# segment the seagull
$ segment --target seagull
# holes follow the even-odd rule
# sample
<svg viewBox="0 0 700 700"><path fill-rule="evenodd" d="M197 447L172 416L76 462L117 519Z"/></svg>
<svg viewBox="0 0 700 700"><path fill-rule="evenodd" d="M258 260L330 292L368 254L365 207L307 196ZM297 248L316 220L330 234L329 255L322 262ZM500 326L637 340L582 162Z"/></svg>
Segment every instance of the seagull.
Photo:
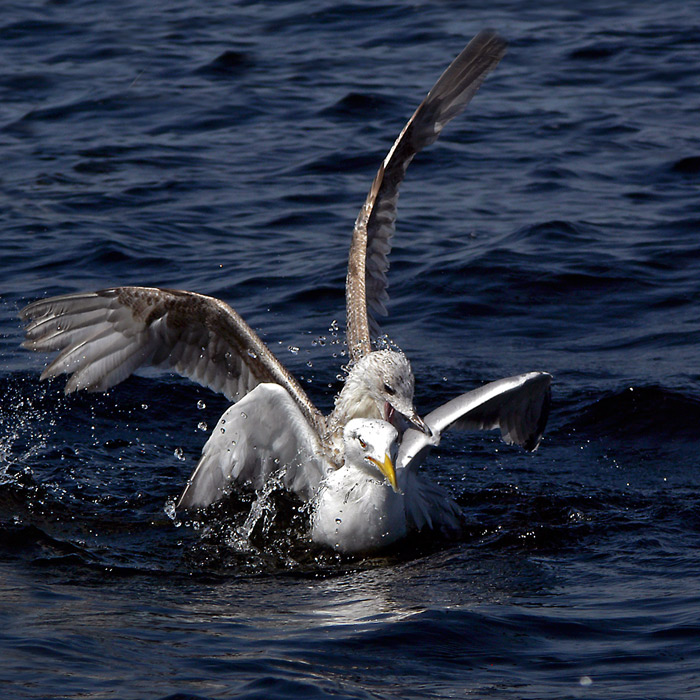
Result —
<svg viewBox="0 0 700 700"><path fill-rule="evenodd" d="M449 493L418 470L447 428L478 429L500 428L504 441L535 450L547 420L551 376L543 372L532 372L489 383L453 399L423 417L429 431L407 428L399 444L399 432L392 424L379 419L353 418L343 428L344 464L337 469L330 461L319 433L312 428L289 393L278 384L263 383L225 411L204 447L201 458L176 505L176 510L206 507L226 496L236 484L249 487L259 493L275 478L278 485L311 505L311 538L315 543L345 554L369 553L387 547L413 531L434 530L446 535L460 531L462 519L461 508Z"/></svg>
<svg viewBox="0 0 700 700"><path fill-rule="evenodd" d="M443 430L450 428L473 429L500 428L505 442L520 444L529 450L535 449L546 424L549 408L551 375L543 372L529 373L495 381L459 396L434 410L423 418L429 432L408 428L399 445L397 429L383 421L354 419L347 424L344 434L346 461L341 469L328 471L312 498L311 537L317 543L346 554L370 553L384 548L416 531L429 530L448 535L460 532L463 518L461 508L448 491L432 481L418 469L433 448L439 444ZM384 449L383 463L380 457Z"/></svg>
<svg viewBox="0 0 700 700"><path fill-rule="evenodd" d="M375 349L379 330L375 315L386 315L388 258L394 227L399 186L414 155L437 139L445 124L465 108L485 78L505 54L506 42L490 29L480 32L448 67L405 126L380 167L356 221L351 244L346 282L347 341L351 367L330 415L324 416L313 404L299 383L237 312L222 300L193 292L151 287L122 286L93 292L64 295L35 301L19 312L26 324L24 348L58 354L42 373L41 379L69 374L65 390L107 391L146 364L168 368L224 395L233 402L205 446L201 459L177 505L184 508L205 506L225 496L234 482L258 489L272 476L281 477L286 488L313 504L312 540L346 552L370 550L404 536L410 530L454 525L458 509L447 493L423 479L416 469L447 427L500 429L505 440L534 451L539 443L548 415L550 375L541 371L498 381L458 397L422 419L413 405L415 380L407 357L397 349ZM380 535L368 525L365 535L349 523L363 521L363 508L355 506L355 518L346 513L339 526L329 514L359 489L366 491L370 510L405 514L382 518L390 534ZM380 446L386 453L367 454L369 461L356 449L363 444ZM394 443L398 446L398 469L390 458Z"/></svg>

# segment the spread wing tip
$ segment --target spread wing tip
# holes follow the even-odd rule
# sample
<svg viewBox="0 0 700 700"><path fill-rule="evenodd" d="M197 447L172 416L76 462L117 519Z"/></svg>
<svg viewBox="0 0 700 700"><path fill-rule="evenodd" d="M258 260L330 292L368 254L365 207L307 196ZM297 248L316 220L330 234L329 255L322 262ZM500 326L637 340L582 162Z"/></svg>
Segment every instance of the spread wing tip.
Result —
<svg viewBox="0 0 700 700"><path fill-rule="evenodd" d="M549 385L551 382L551 375L547 374L548 382L547 387L542 397L542 402L539 415L533 430L527 435L521 445L526 451L531 452L536 451L540 444L548 421L551 407L551 388Z"/></svg>

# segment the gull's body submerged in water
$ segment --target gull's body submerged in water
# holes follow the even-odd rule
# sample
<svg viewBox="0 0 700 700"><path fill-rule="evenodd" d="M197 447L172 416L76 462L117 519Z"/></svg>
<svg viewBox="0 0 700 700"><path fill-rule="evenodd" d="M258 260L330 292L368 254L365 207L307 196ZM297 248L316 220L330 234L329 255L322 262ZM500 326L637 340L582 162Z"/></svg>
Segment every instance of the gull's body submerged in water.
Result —
<svg viewBox="0 0 700 700"><path fill-rule="evenodd" d="M236 311L222 301L191 292L141 287L121 287L92 293L74 294L33 302L20 313L27 323L25 347L39 351L60 351L41 378L70 374L65 390L106 391L146 364L166 367L224 394L236 403L226 411L203 449L203 454L178 503L178 508L204 507L224 497L234 483L261 489L270 478L279 479L291 492L312 503L311 534L313 541L346 552L370 551L390 544L416 529L452 530L460 526L460 508L447 492L424 477L418 468L446 428L483 429L500 428L505 441L536 449L548 415L550 374L533 372L493 382L458 397L420 419L413 405L414 379L408 360L400 351L372 349L379 328L371 312L385 314L388 260L394 227L399 186L413 155L436 140L445 124L463 110L505 51L505 42L492 31L480 32L451 64L410 119L381 166L355 224L346 279L347 341L352 367L329 417L321 415L298 383Z"/></svg>

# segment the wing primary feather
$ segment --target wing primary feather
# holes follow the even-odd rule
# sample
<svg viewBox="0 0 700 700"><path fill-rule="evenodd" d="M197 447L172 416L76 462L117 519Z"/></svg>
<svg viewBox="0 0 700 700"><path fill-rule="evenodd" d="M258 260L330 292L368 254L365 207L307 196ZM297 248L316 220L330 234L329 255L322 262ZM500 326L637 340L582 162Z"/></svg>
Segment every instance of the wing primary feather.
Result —
<svg viewBox="0 0 700 700"><path fill-rule="evenodd" d="M39 300L28 305L19 314L27 324L24 346L34 350L59 350L60 354L45 370L42 377L65 373L74 375L65 386L68 391L83 387L93 390L104 390L121 381L143 364L164 365L235 400L262 382L273 382L282 386L297 403L308 420L322 430L325 426L323 418L299 384L236 311L220 300L199 294L177 290L142 287L118 287L91 293L79 293Z"/></svg>
<svg viewBox="0 0 700 700"><path fill-rule="evenodd" d="M529 451L534 451L540 443L548 418L551 399L551 375L545 372L530 372L489 383L455 398L439 407L423 418L434 435L428 436L416 430L410 429L405 432L397 460L397 468L416 468L425 458L431 448L439 443L443 432L448 429L479 430L499 429L505 442L518 445Z"/></svg>

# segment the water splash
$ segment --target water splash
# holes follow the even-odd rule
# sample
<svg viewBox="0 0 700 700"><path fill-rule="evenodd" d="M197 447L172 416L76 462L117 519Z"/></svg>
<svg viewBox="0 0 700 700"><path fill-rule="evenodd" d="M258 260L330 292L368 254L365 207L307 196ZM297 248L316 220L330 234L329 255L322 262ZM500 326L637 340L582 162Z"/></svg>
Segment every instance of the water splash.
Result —
<svg viewBox="0 0 700 700"><path fill-rule="evenodd" d="M182 522L179 517L176 510L176 501L175 497L169 497L164 505L163 510L165 514L173 523L174 527L182 527Z"/></svg>
<svg viewBox="0 0 700 700"><path fill-rule="evenodd" d="M251 536L260 522L262 537L267 537L277 512L272 494L276 491L285 489L284 480L286 473L286 467L282 467L268 478L262 489L257 493L257 497L253 502L247 517L242 525L233 529L227 538L226 543L237 551L245 553L252 550Z"/></svg>
<svg viewBox="0 0 700 700"><path fill-rule="evenodd" d="M36 456L46 449L49 437L55 433L56 421L54 410L41 408L47 399L48 385L40 384L34 394L28 394L23 382L11 382L6 386L4 399L0 406L0 424L2 428L0 432L0 483L7 483L15 478L8 474L8 468L19 465ZM62 395L59 400L63 400Z"/></svg>
<svg viewBox="0 0 700 700"><path fill-rule="evenodd" d="M401 352L401 348L386 334L382 334L381 336L377 337L376 342L376 350L382 350L386 349Z"/></svg>

